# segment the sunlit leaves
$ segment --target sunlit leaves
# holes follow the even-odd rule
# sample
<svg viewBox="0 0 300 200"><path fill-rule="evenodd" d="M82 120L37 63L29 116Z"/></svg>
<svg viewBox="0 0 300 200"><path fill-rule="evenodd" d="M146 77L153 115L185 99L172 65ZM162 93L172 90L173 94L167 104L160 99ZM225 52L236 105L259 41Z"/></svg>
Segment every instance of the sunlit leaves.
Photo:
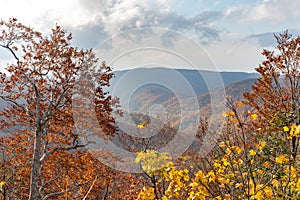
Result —
<svg viewBox="0 0 300 200"><path fill-rule="evenodd" d="M166 153L159 153L155 151L151 150L146 150L146 152L139 152L135 160L136 163L141 163L142 169L147 172L147 173L152 174L158 170L162 169L162 168L170 166L169 165L170 160L171 162L171 157Z"/></svg>
<svg viewBox="0 0 300 200"><path fill-rule="evenodd" d="M146 127L144 126L147 126L147 122L141 122L143 123L139 123L137 126L138 129L142 129Z"/></svg>
<svg viewBox="0 0 300 200"><path fill-rule="evenodd" d="M250 115L250 119L255 121L257 119L258 115L254 113L253 113L251 114Z"/></svg>

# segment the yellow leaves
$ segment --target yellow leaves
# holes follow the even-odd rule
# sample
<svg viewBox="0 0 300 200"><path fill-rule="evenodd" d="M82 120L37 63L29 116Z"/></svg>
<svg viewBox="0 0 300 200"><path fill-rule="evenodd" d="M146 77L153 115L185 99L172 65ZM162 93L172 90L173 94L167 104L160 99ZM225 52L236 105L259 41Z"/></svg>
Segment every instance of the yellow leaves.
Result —
<svg viewBox="0 0 300 200"><path fill-rule="evenodd" d="M259 148L258 146L259 150L261 150L266 146L266 142L265 141L261 141L259 144Z"/></svg>
<svg viewBox="0 0 300 200"><path fill-rule="evenodd" d="M230 165L230 164L227 159L223 157L222 160L224 166L226 166Z"/></svg>
<svg viewBox="0 0 300 200"><path fill-rule="evenodd" d="M1 181L0 184L1 187L7 184L6 183L5 181Z"/></svg>
<svg viewBox="0 0 300 200"><path fill-rule="evenodd" d="M223 141L219 143L219 146L222 148L224 148L230 145L229 142L230 141L225 141L224 143Z"/></svg>
<svg viewBox="0 0 300 200"><path fill-rule="evenodd" d="M207 190L204 186L200 185L198 187L198 192L196 193L195 194L196 199L201 199L205 200L205 197L208 196L209 196L209 194Z"/></svg>
<svg viewBox="0 0 300 200"><path fill-rule="evenodd" d="M295 188L297 192L300 192L300 177L296 183L296 188Z"/></svg>
<svg viewBox="0 0 300 200"><path fill-rule="evenodd" d="M278 180L274 179L273 179L271 183L273 186L273 187L278 188L279 188L281 184L280 183Z"/></svg>
<svg viewBox="0 0 300 200"><path fill-rule="evenodd" d="M198 192L193 191L189 192L189 198L188 196L187 200L205 200L207 195L208 197L209 195L209 194L205 187L201 186L198 187Z"/></svg>
<svg viewBox="0 0 300 200"><path fill-rule="evenodd" d="M286 155L283 154L281 155L277 157L276 157L275 161L280 164L286 163L290 160L289 159Z"/></svg>
<svg viewBox="0 0 300 200"><path fill-rule="evenodd" d="M221 148L225 148L226 146L225 141L224 143L223 141L219 143L219 145Z"/></svg>
<svg viewBox="0 0 300 200"><path fill-rule="evenodd" d="M288 126L284 126L283 129L284 132L289 132L289 127Z"/></svg>
<svg viewBox="0 0 300 200"><path fill-rule="evenodd" d="M189 200L198 199L218 199L217 197L209 193L208 194L209 189L217 187L219 191L223 191L222 196L223 199L229 199L234 198L245 199L249 194L250 199L255 199L259 200L268 199L276 199L283 186L288 188L294 193L300 192L300 186L299 169L296 167L287 165L286 163L290 163L290 157L286 154L280 154L276 157L263 150L270 144L263 140L245 147L235 146L231 144L238 144L228 140L219 143L220 150L221 154L213 160L212 164L213 168L208 170L209 171L200 170L195 173L193 178L189 176L195 169L190 170L186 169L178 170L175 165L169 170L166 173L164 180L168 181L168 192L166 196L169 199L182 197L181 194L184 193L187 195ZM298 126L290 127L288 129L289 133L292 129L294 134L299 134L300 130L297 129ZM271 176L271 181L269 174L271 170L276 168L275 175ZM226 189L230 189L233 193L227 194L225 193ZM237 196L229 196L236 193L233 192L237 192ZM256 118L251 120L257 120L257 115ZM279 165L274 163L278 163L282 165Z"/></svg>
<svg viewBox="0 0 300 200"><path fill-rule="evenodd" d="M245 189L249 191L247 191L250 195L254 195L255 193L253 180L251 179L250 178L248 185L249 183L249 190L247 189Z"/></svg>
<svg viewBox="0 0 300 200"><path fill-rule="evenodd" d="M145 128L146 124L147 126L147 122L143 122L137 125L138 130L139 129L141 129Z"/></svg>
<svg viewBox="0 0 300 200"><path fill-rule="evenodd" d="M235 186L235 188L242 188L243 187L243 183L236 183Z"/></svg>
<svg viewBox="0 0 300 200"><path fill-rule="evenodd" d="M219 180L217 181L225 185L229 184L230 180L224 177L220 177L216 180Z"/></svg>
<svg viewBox="0 0 300 200"><path fill-rule="evenodd" d="M244 162L242 159L238 159L238 163L241 164Z"/></svg>
<svg viewBox="0 0 300 200"><path fill-rule="evenodd" d="M221 165L216 159L213 165L216 169L217 168L221 167Z"/></svg>
<svg viewBox="0 0 300 200"><path fill-rule="evenodd" d="M189 181L189 175L188 177L189 170L187 169L182 169L184 170L179 170L178 172L178 176L182 178L183 178L184 181Z"/></svg>
<svg viewBox="0 0 300 200"><path fill-rule="evenodd" d="M167 167L169 162L170 162L171 158L167 153L163 152L164 153L159 153L153 150L147 150L144 152L140 152L138 153L136 158L135 161L137 163L141 162L142 169L148 173L153 173L158 170L160 170L165 167Z"/></svg>
<svg viewBox="0 0 300 200"><path fill-rule="evenodd" d="M235 105L238 107L244 108L242 107L244 107L244 103L242 101L238 101L234 103L236 104Z"/></svg>
<svg viewBox="0 0 300 200"><path fill-rule="evenodd" d="M285 132L288 132L290 130L289 134L288 139L292 139L292 137L299 137L300 133L300 125L293 124L289 127L291 128L286 127L286 126L283 128Z"/></svg>
<svg viewBox="0 0 300 200"><path fill-rule="evenodd" d="M6 183L5 181L1 181L0 184L0 189L2 192L4 185L5 187Z"/></svg>
<svg viewBox="0 0 300 200"><path fill-rule="evenodd" d="M229 111L229 112L224 111L222 115L224 117L230 117L234 116L234 112L233 111Z"/></svg>
<svg viewBox="0 0 300 200"><path fill-rule="evenodd" d="M285 166L283 167L284 169L283 171L285 174L286 175L281 178L285 179L287 176L292 180L296 179L297 175L297 173L296 169L292 166Z"/></svg>
<svg viewBox="0 0 300 200"><path fill-rule="evenodd" d="M258 115L254 113L253 113L251 114L250 115L250 119L254 121L257 119Z"/></svg>
<svg viewBox="0 0 300 200"><path fill-rule="evenodd" d="M239 147L238 146L234 146L232 147L237 154L241 154L243 150Z"/></svg>
<svg viewBox="0 0 300 200"><path fill-rule="evenodd" d="M196 182L192 182L188 185L191 187L197 187L199 184Z"/></svg>
<svg viewBox="0 0 300 200"><path fill-rule="evenodd" d="M271 198L273 195L272 188L268 186L266 186L263 190L265 194L265 195L267 198Z"/></svg>
<svg viewBox="0 0 300 200"><path fill-rule="evenodd" d="M297 135L297 137L300 133L300 125L293 124L291 127L291 132L293 132L293 135Z"/></svg>
<svg viewBox="0 0 300 200"><path fill-rule="evenodd" d="M219 167L220 168L216 171L219 173L224 173L225 169L225 166L223 166Z"/></svg>
<svg viewBox="0 0 300 200"><path fill-rule="evenodd" d="M222 197L221 196L217 196L213 199L216 200L222 200Z"/></svg>
<svg viewBox="0 0 300 200"><path fill-rule="evenodd" d="M288 139L292 139L294 137L299 137L300 133L300 125L292 124L290 127L286 126L283 127L283 131L285 132L289 132Z"/></svg>
<svg viewBox="0 0 300 200"><path fill-rule="evenodd" d="M249 152L250 157L251 156L255 156L256 155L256 151L251 149Z"/></svg>
<svg viewBox="0 0 300 200"><path fill-rule="evenodd" d="M222 115L224 118L228 118L231 122L236 123L239 121L235 118L234 119L235 113L236 112L230 111L224 111L222 114Z"/></svg>
<svg viewBox="0 0 300 200"><path fill-rule="evenodd" d="M140 191L138 197L138 199L145 200L153 200L155 199L154 188L151 187L146 189L144 186L143 190Z"/></svg>
<svg viewBox="0 0 300 200"><path fill-rule="evenodd" d="M258 200L263 200L264 198L263 192L264 191L260 190L255 194L255 199Z"/></svg>
<svg viewBox="0 0 300 200"><path fill-rule="evenodd" d="M225 198L223 199L228 200L232 199L231 198L231 195L229 194L225 194Z"/></svg>
<svg viewBox="0 0 300 200"><path fill-rule="evenodd" d="M228 147L225 151L225 152L228 156L231 152L231 151Z"/></svg>
<svg viewBox="0 0 300 200"><path fill-rule="evenodd" d="M209 182L215 182L216 177L214 171L210 171L207 173L208 181Z"/></svg>
<svg viewBox="0 0 300 200"><path fill-rule="evenodd" d="M205 179L205 175L203 171L201 170L200 170L196 173L195 177L196 175L196 180L200 180L200 181L204 179Z"/></svg>
<svg viewBox="0 0 300 200"><path fill-rule="evenodd" d="M238 120L232 117L231 116L230 121L234 123L238 123Z"/></svg>
<svg viewBox="0 0 300 200"><path fill-rule="evenodd" d="M142 124L138 124L137 127L139 129L143 129L144 127L144 125Z"/></svg>

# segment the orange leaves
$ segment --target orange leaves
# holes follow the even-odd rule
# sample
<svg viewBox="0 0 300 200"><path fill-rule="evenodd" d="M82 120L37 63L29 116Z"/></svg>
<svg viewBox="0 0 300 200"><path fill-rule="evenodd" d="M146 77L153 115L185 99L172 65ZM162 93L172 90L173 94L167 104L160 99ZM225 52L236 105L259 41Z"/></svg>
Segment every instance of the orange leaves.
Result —
<svg viewBox="0 0 300 200"><path fill-rule="evenodd" d="M256 110L255 113L259 114L259 117L265 118L264 123L260 122L262 120L256 122L257 126L265 126L267 122L269 127L277 128L273 125L278 123L288 117L284 116L280 118L274 118L275 115L281 115L284 113L294 112L295 116L300 113L293 106L298 104L296 94L300 94L300 88L296 86L299 81L299 67L298 65L300 57L298 46L300 45L300 36L294 38L286 31L281 34L275 36L277 43L277 49L276 53L265 49L262 54L267 58L256 70L261 76L252 88L252 92L244 94L246 100L246 104L250 105ZM272 124L270 122L273 117Z"/></svg>
<svg viewBox="0 0 300 200"><path fill-rule="evenodd" d="M114 134L116 130L114 119L111 115L113 111L113 103L118 104L116 100L103 91L102 86L108 86L112 76L111 69L104 64L99 64L92 50L78 50L69 43L73 36L63 30L60 26L56 26L52 31L49 37L45 36L29 27L17 22L14 17L7 22L0 20L1 48L7 48L15 59L15 63L7 66L6 70L11 74L8 79L1 73L1 98L12 105L1 113L0 128L14 127L9 132L11 137L6 141L9 147L6 152L10 159L5 165L5 170L9 170L9 167L20 167L19 171L24 177L14 171L10 175L25 181L21 183L15 181L10 188L18 188L24 185L34 187L41 187L41 191L45 194L62 190L58 185L62 184L64 180L63 174L67 172L68 181L64 183L64 189L75 187L77 183L82 184L97 176L94 172L102 170L102 174L107 174L107 178L98 178L94 186L100 190L104 189L102 184L104 180L108 183L115 176L108 173L109 169L101 163L98 168L98 163L90 157L85 160L81 159L82 153L76 149L80 146L78 142L78 133L74 132L74 122L72 108L72 98L76 79L79 74L84 74L91 84L89 89L98 91L91 96L96 105L94 110L105 133L103 137ZM33 175L35 183L30 183L30 166L33 172L38 172ZM39 189L35 188L31 192L18 190L17 194L23 192L27 195ZM67 154L62 151L63 148L72 150L72 154ZM42 181L50 182L43 186ZM71 199L77 195L72 193ZM22 102L18 100L21 96ZM99 74L103 76L94 76Z"/></svg>
<svg viewBox="0 0 300 200"><path fill-rule="evenodd" d="M67 36L67 40L71 40L72 38L72 34L70 34Z"/></svg>
<svg viewBox="0 0 300 200"><path fill-rule="evenodd" d="M18 51L18 47L17 46L13 46L11 47L14 51Z"/></svg>

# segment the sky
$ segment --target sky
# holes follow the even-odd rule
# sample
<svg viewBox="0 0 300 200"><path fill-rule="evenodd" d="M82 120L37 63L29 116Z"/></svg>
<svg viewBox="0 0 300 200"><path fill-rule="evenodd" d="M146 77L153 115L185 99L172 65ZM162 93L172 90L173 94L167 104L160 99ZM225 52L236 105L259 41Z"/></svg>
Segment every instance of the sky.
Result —
<svg viewBox="0 0 300 200"><path fill-rule="evenodd" d="M300 25L298 21L300 16L300 1L296 0L184 0L53 0L49 1L37 0L0 0L0 19L5 20L15 16L18 21L31 26L47 35L56 24L60 25L66 30L73 33L73 45L86 49L93 48L101 60L107 63L117 70L123 69L154 66L163 67L226 71L238 71L251 72L265 59L260 55L263 49L274 49L276 44L273 35L282 32L287 29L296 37L300 31ZM1 49L0 54L0 63L2 64L10 60L9 56Z"/></svg>

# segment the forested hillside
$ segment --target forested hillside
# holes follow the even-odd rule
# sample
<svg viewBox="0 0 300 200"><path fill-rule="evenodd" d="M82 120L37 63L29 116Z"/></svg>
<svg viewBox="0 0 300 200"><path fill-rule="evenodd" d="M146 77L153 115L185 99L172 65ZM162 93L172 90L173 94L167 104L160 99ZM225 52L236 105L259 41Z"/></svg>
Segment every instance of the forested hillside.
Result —
<svg viewBox="0 0 300 200"><path fill-rule="evenodd" d="M259 76L254 79L251 74L241 74L233 78L224 72L225 85L217 85L207 92L203 87L203 81L197 86L197 78L190 75L191 71L179 70L187 79L191 76L190 84L198 94L194 96L177 95L168 88L150 84L140 88L131 96L130 111L121 104L123 97L113 96L109 89L114 76L113 70L105 62L99 63L93 50L83 50L72 46L72 35L57 25L46 35L11 18L7 21L0 21L0 47L8 52L15 61L6 64L0 74L0 95L2 108L0 114L0 129L4 132L0 139L0 198L4 200L15 199L43 200L50 199L142 199L146 200L197 199L300 199L300 165L299 158L300 114L300 36L293 38L287 31L275 36L277 42L276 51L266 50L262 52L265 60L255 69ZM200 72L211 74L216 72Z"/></svg>

